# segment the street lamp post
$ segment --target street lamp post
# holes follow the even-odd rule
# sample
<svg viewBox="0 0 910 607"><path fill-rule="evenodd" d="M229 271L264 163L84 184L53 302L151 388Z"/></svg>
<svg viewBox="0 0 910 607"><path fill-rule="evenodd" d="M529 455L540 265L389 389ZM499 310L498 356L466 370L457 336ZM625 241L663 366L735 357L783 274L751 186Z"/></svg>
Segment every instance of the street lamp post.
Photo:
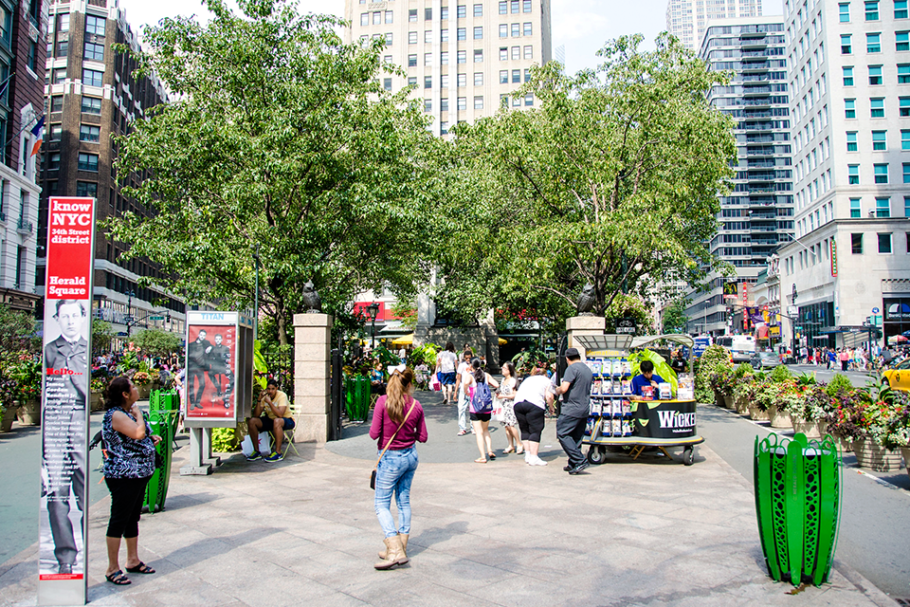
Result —
<svg viewBox="0 0 910 607"><path fill-rule="evenodd" d="M799 360L797 349L796 334L797 333L796 326L797 328L796 322L798 322L799 316L798 311L795 320L791 319L792 329L793 357L797 360ZM798 294L796 283L794 282L792 286L791 297L792 301L792 305L796 305Z"/></svg>
<svg viewBox="0 0 910 607"><path fill-rule="evenodd" d="M379 304L376 302L374 302L367 307L367 311L371 321L371 351L375 346L375 320L378 314L379 308Z"/></svg>
<svg viewBox="0 0 910 607"><path fill-rule="evenodd" d="M128 297L128 306L126 319L127 331L127 337L129 338L131 331L132 324L131 307L131 301L135 294L131 289L126 293Z"/></svg>

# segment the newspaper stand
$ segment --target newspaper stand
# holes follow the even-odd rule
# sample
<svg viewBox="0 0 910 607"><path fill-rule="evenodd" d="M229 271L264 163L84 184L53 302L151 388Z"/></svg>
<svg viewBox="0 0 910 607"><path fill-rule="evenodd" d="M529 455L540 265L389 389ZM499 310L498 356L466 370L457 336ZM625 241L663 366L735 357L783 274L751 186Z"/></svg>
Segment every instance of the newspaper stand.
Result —
<svg viewBox="0 0 910 607"><path fill-rule="evenodd" d="M595 376L592 388L590 413L583 443L589 446L587 457L590 463L598 465L606 462L606 452L609 447L628 449L628 454L635 460L647 449L656 447L670 459L669 448L683 448L682 461L687 466L694 464L694 446L705 441L696 432L696 403L694 398L644 401L630 401L631 365L625 360L630 350L641 348L662 339L676 342L689 347L690 357L694 342L690 337L683 335L667 335L635 338L605 335L601 336L580 336L575 339L588 350L586 358Z"/></svg>

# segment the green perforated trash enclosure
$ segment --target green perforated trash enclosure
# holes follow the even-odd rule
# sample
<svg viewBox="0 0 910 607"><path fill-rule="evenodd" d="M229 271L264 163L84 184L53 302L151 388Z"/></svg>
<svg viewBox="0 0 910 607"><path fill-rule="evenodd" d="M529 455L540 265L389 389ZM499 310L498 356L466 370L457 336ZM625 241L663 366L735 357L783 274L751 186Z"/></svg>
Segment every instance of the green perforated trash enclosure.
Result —
<svg viewBox="0 0 910 607"><path fill-rule="evenodd" d="M161 440L155 449L161 457L162 465L156 468L147 485L143 509L152 512L158 512L164 509L168 490L173 448L173 442L177 426L179 410L179 399L175 391L154 391L150 394L149 415L149 423L152 429L152 433L161 436Z"/></svg>
<svg viewBox="0 0 910 607"><path fill-rule="evenodd" d="M836 545L841 499L841 463L835 443L829 435L821 440L808 440L804 434L798 433L791 440L772 434L762 440L756 437L754 459L754 485L757 519L762 548L771 577L776 581L787 580L796 586L804 582L818 586L828 580Z"/></svg>

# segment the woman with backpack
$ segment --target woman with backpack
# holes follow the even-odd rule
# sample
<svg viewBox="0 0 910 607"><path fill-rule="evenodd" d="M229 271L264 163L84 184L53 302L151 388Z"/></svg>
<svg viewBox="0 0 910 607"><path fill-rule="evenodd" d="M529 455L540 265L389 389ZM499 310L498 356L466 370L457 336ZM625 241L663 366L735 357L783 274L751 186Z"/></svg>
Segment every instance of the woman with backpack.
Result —
<svg viewBox="0 0 910 607"><path fill-rule="evenodd" d="M469 413L480 454L480 458L473 460L477 463L487 463L488 459L492 460L496 457L492 449L492 441L489 429L489 424L493 408L491 387L498 390L499 385L493 377L484 371L480 358L475 358L470 362L473 373L466 375L464 389L466 398L469 403Z"/></svg>

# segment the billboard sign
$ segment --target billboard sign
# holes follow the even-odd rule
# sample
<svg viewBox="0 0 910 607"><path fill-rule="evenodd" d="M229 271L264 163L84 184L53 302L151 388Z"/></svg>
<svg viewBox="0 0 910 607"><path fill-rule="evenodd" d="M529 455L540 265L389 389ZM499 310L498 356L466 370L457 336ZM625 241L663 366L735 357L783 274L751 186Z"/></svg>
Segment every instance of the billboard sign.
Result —
<svg viewBox="0 0 910 607"><path fill-rule="evenodd" d="M39 504L39 570L38 605L85 604L87 587L86 564L88 484L88 446L90 370L88 364L91 337L94 216L95 200L91 198L51 197L49 201L42 373L42 426L41 493Z"/></svg>

